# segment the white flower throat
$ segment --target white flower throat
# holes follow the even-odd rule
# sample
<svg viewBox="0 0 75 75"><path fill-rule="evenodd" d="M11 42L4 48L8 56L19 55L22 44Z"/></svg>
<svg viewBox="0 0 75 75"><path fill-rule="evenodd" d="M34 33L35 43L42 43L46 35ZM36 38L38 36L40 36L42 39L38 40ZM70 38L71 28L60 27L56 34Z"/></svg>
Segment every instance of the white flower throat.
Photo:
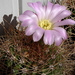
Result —
<svg viewBox="0 0 75 75"><path fill-rule="evenodd" d="M48 20L42 20L39 22L39 26L44 29L47 30L51 30L53 28L52 23Z"/></svg>

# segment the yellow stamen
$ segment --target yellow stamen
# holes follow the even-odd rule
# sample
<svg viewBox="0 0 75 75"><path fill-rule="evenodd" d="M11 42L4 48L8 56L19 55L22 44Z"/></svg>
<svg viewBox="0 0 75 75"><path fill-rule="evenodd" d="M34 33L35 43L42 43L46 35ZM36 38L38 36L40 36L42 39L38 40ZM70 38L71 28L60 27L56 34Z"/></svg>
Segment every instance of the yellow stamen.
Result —
<svg viewBox="0 0 75 75"><path fill-rule="evenodd" d="M47 30L51 30L52 28L52 23L48 20L42 20L39 22L39 26L44 29Z"/></svg>

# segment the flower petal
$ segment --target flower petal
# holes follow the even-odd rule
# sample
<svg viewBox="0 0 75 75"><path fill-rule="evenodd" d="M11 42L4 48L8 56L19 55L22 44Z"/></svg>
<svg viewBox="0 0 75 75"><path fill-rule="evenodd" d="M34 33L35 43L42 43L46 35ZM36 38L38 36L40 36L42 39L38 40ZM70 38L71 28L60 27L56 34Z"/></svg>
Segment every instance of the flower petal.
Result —
<svg viewBox="0 0 75 75"><path fill-rule="evenodd" d="M28 20L26 20L22 22L21 26L26 27L31 25L35 23L36 22L32 19Z"/></svg>
<svg viewBox="0 0 75 75"><path fill-rule="evenodd" d="M21 25L25 27L29 25L31 25L35 23L37 24L38 23L38 19L36 15L31 11L27 10L29 11L25 11L23 14L19 16L19 20L23 22L22 23Z"/></svg>
<svg viewBox="0 0 75 75"><path fill-rule="evenodd" d="M33 12L29 10L27 10L22 14L25 15L26 15L37 21L38 21L38 19L37 15Z"/></svg>
<svg viewBox="0 0 75 75"><path fill-rule="evenodd" d="M59 4L55 4L52 8L51 13L49 15L50 22L52 18L55 13L58 13L56 12L60 6Z"/></svg>
<svg viewBox="0 0 75 75"><path fill-rule="evenodd" d="M65 10L66 10L66 7L65 6L61 6L57 4L55 4L50 15L50 21L51 21L59 14Z"/></svg>
<svg viewBox="0 0 75 75"><path fill-rule="evenodd" d="M60 34L58 34L60 33L54 30L53 31L54 39L56 47L57 46L59 46L62 42L62 38Z"/></svg>
<svg viewBox="0 0 75 75"><path fill-rule="evenodd" d="M43 39L45 44L52 45L54 41L53 31L51 30L46 30L44 34L44 39Z"/></svg>
<svg viewBox="0 0 75 75"><path fill-rule="evenodd" d="M58 33L59 31L60 36L64 39L67 39L67 35L66 30L60 27L54 27L54 31L55 29Z"/></svg>
<svg viewBox="0 0 75 75"><path fill-rule="evenodd" d="M71 12L67 10L64 11L56 16L52 21L52 23L58 22L60 20L71 15Z"/></svg>
<svg viewBox="0 0 75 75"><path fill-rule="evenodd" d="M44 29L40 28L38 28L33 35L33 40L34 42L38 41L42 38L44 31Z"/></svg>
<svg viewBox="0 0 75 75"><path fill-rule="evenodd" d="M54 4L49 1L48 2L46 8L46 19L50 18L49 17L49 15L51 11Z"/></svg>
<svg viewBox="0 0 75 75"><path fill-rule="evenodd" d="M36 12L38 16L39 20L41 20L45 13L44 11L44 7L43 7L41 2L39 2L33 3L29 2L28 5L33 8Z"/></svg>
<svg viewBox="0 0 75 75"><path fill-rule="evenodd" d="M61 21L54 24L54 26L58 26L69 25L70 24L71 25L75 24L75 21L71 19L67 19L62 21Z"/></svg>
<svg viewBox="0 0 75 75"><path fill-rule="evenodd" d="M38 26L32 25L31 25L28 27L27 28L25 32L26 35L29 36L31 35L36 31L37 27Z"/></svg>
<svg viewBox="0 0 75 75"><path fill-rule="evenodd" d="M45 17L45 11L44 7L41 2L37 2L39 8L42 16L42 19L46 18Z"/></svg>
<svg viewBox="0 0 75 75"><path fill-rule="evenodd" d="M23 21L31 19L32 18L26 15L20 15L19 18L19 20L23 22Z"/></svg>

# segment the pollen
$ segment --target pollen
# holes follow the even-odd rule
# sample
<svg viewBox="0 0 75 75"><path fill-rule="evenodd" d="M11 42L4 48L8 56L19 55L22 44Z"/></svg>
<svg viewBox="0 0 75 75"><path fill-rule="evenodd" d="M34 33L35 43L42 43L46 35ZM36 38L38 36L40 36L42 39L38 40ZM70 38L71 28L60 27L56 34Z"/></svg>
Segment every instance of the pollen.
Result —
<svg viewBox="0 0 75 75"><path fill-rule="evenodd" d="M48 20L42 20L39 22L39 26L44 29L47 30L51 30L52 28L52 23Z"/></svg>

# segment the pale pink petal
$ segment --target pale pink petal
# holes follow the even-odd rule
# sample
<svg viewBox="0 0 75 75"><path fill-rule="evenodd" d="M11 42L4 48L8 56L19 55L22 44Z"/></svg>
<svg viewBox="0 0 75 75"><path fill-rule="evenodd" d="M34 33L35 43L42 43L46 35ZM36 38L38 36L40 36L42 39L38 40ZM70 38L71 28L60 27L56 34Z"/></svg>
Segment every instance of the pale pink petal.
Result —
<svg viewBox="0 0 75 75"><path fill-rule="evenodd" d="M38 19L37 15L33 12L29 10L27 10L22 14L25 15L26 15L30 17L38 22Z"/></svg>
<svg viewBox="0 0 75 75"><path fill-rule="evenodd" d="M21 23L21 26L25 27L29 26L33 24L37 24L35 20L31 19L27 20L26 20Z"/></svg>
<svg viewBox="0 0 75 75"><path fill-rule="evenodd" d="M71 19L68 19L61 21L54 24L54 26L58 26L69 25L74 25L75 23L75 21Z"/></svg>
<svg viewBox="0 0 75 75"><path fill-rule="evenodd" d="M56 47L57 46L59 46L62 42L63 41L61 36L58 31L53 30L54 39Z"/></svg>
<svg viewBox="0 0 75 75"><path fill-rule="evenodd" d="M41 2L37 2L39 8L42 16L42 19L46 18L45 17L45 11L44 7Z"/></svg>
<svg viewBox="0 0 75 75"><path fill-rule="evenodd" d="M53 18L53 15L56 15L54 14L58 12L56 12L60 6L59 4L55 4L52 8L51 13L49 15L50 22Z"/></svg>
<svg viewBox="0 0 75 75"><path fill-rule="evenodd" d="M51 30L46 30L44 34L44 39L43 39L45 44L50 45L52 45L54 41L53 31Z"/></svg>
<svg viewBox="0 0 75 75"><path fill-rule="evenodd" d="M29 22L23 22L22 21L21 26L26 27L30 24L28 24ZM27 24L26 24L26 23L27 23Z"/></svg>
<svg viewBox="0 0 75 75"><path fill-rule="evenodd" d="M61 37L56 36L55 41L55 45L58 46L63 42L61 41L63 41Z"/></svg>
<svg viewBox="0 0 75 75"><path fill-rule="evenodd" d="M66 7L65 6L61 6L57 4L55 4L50 15L50 21L51 21L58 15L65 10L66 10Z"/></svg>
<svg viewBox="0 0 75 75"><path fill-rule="evenodd" d="M65 18L66 17L70 16L71 14L71 12L67 10L64 11L56 16L52 21L52 23L58 22L60 20Z"/></svg>
<svg viewBox="0 0 75 75"><path fill-rule="evenodd" d="M45 13L42 11L44 11L43 7L44 8L40 2L33 3L29 2L28 5L33 8L36 12L38 16L38 17L40 21L44 15L41 15Z"/></svg>
<svg viewBox="0 0 75 75"><path fill-rule="evenodd" d="M19 20L23 22L23 21L31 19L32 18L26 15L20 15L19 18Z"/></svg>
<svg viewBox="0 0 75 75"><path fill-rule="evenodd" d="M23 22L22 23L21 25L25 27L29 25L31 25L35 23L37 24L38 23L38 19L36 15L31 11L27 11L25 12L24 13L24 14L19 16L19 20Z"/></svg>
<svg viewBox="0 0 75 75"><path fill-rule="evenodd" d="M33 40L34 42L38 41L42 38L44 31L44 29L40 28L38 28L33 35Z"/></svg>
<svg viewBox="0 0 75 75"><path fill-rule="evenodd" d="M54 27L54 31L55 29L58 33L59 31L60 36L64 39L67 39L67 35L66 30L60 27Z"/></svg>
<svg viewBox="0 0 75 75"><path fill-rule="evenodd" d="M46 5L44 6L43 7L46 14L47 5Z"/></svg>
<svg viewBox="0 0 75 75"><path fill-rule="evenodd" d="M48 2L46 8L45 6L46 12L46 19L50 18L49 17L49 15L51 11L54 4L49 1Z"/></svg>
<svg viewBox="0 0 75 75"><path fill-rule="evenodd" d="M36 30L38 27L35 25L31 25L28 27L27 28L25 32L26 35L29 36L33 34Z"/></svg>
<svg viewBox="0 0 75 75"><path fill-rule="evenodd" d="M34 3L28 2L28 5L35 10L37 14L39 19L41 19L41 13L39 9L38 10L38 6L37 3Z"/></svg>

